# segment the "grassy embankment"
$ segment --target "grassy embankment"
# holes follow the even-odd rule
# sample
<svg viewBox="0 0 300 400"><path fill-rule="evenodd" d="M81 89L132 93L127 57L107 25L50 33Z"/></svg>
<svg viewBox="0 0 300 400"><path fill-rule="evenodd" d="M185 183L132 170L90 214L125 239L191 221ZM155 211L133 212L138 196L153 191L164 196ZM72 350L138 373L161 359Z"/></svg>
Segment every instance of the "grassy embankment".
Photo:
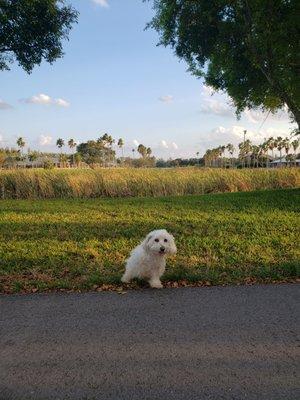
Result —
<svg viewBox="0 0 300 400"><path fill-rule="evenodd" d="M176 285L180 280L182 284L197 282L205 284L219 284L279 281L293 279L299 276L300 254L299 244L300 230L300 189L289 189L246 193L232 193L212 195L147 198L24 200L0 200L0 293L25 292L63 289L68 290L94 290L104 285L118 283L130 250L152 229L164 227L174 234L178 248L177 256L169 260L164 281Z"/></svg>

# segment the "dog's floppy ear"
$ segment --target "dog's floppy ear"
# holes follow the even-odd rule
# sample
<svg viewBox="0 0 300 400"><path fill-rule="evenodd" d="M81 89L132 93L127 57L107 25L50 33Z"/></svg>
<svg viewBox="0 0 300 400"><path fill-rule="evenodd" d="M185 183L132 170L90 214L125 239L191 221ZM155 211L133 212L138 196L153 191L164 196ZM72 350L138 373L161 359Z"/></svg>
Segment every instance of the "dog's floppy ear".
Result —
<svg viewBox="0 0 300 400"><path fill-rule="evenodd" d="M168 234L170 235L171 242L170 240L170 254L174 255L175 254L177 253L177 248L175 242L174 236L172 234Z"/></svg>
<svg viewBox="0 0 300 400"><path fill-rule="evenodd" d="M147 251L147 247L149 242L152 237L152 234L148 234L142 243L142 245L145 251L146 249Z"/></svg>

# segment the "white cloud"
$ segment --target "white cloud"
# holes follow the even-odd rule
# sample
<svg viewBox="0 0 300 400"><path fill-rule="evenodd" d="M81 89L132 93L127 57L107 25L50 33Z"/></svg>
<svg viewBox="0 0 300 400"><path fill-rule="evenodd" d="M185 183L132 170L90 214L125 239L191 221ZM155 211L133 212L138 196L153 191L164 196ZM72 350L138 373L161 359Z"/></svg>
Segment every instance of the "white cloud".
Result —
<svg viewBox="0 0 300 400"><path fill-rule="evenodd" d="M213 130L213 133L219 134L223 134L227 132L229 130L225 128L226 127L220 126L216 128Z"/></svg>
<svg viewBox="0 0 300 400"><path fill-rule="evenodd" d="M237 144L244 138L244 132L246 129L246 138L256 144L263 142L266 138L280 136L288 136L289 132L284 130L284 131L280 128L269 127L264 129L259 130L255 130L247 129L246 127L237 125L232 126L227 128L220 126L212 130L209 136L210 145L207 147L213 146L217 146L231 141Z"/></svg>
<svg viewBox="0 0 300 400"><path fill-rule="evenodd" d="M165 96L160 96L159 99L161 102L167 103L171 103L173 100L173 96L171 95L163 95Z"/></svg>
<svg viewBox="0 0 300 400"><path fill-rule="evenodd" d="M289 136L291 131L280 128L269 127L269 128L262 129L260 132L261 136L265 138L265 137L269 137L274 136L272 137L280 136L282 137Z"/></svg>
<svg viewBox="0 0 300 400"><path fill-rule="evenodd" d="M62 107L69 107L70 105L70 103L63 99L57 98L59 99L55 99L54 101L54 105L55 104Z"/></svg>
<svg viewBox="0 0 300 400"><path fill-rule="evenodd" d="M139 142L135 139L134 141L133 139L133 143L137 148L139 146Z"/></svg>
<svg viewBox="0 0 300 400"><path fill-rule="evenodd" d="M5 102L1 99L0 100L0 110L9 109L13 108L11 105Z"/></svg>
<svg viewBox="0 0 300 400"><path fill-rule="evenodd" d="M163 148L168 149L169 147L166 141L165 140L161 140L160 144Z"/></svg>
<svg viewBox="0 0 300 400"><path fill-rule="evenodd" d="M225 117L231 117L236 119L235 113L235 109L229 96L225 93L221 91L216 91L208 86L204 85L201 94L201 100L202 102L200 110L202 113L207 114L215 115ZM260 109L255 110L253 109L247 109L242 113L242 117L244 117L249 122L253 124L261 124L265 122L287 122L290 120L287 106L284 106L283 110L281 110L275 113L269 113Z"/></svg>
<svg viewBox="0 0 300 400"><path fill-rule="evenodd" d="M234 115L234 111L233 110L229 105L224 102L218 100L208 99L204 99L203 103L200 110L203 113L207 114L211 114L228 117L232 117Z"/></svg>
<svg viewBox="0 0 300 400"><path fill-rule="evenodd" d="M245 110L244 114L248 121L252 123L256 123L260 122L262 117L261 112L247 109L248 110Z"/></svg>
<svg viewBox="0 0 300 400"><path fill-rule="evenodd" d="M172 142L171 145L173 148L173 149L177 150L178 149L178 145L174 142Z"/></svg>
<svg viewBox="0 0 300 400"><path fill-rule="evenodd" d="M224 139L226 140L243 139L245 130L247 131L246 135L246 139L257 141L261 141L264 137L264 133L260 132L256 132L251 130L246 129L244 126L233 125L232 127L226 128L222 126L215 128L212 132L213 135L216 140L216 144L219 145L223 143Z"/></svg>
<svg viewBox="0 0 300 400"><path fill-rule="evenodd" d="M203 85L203 89L202 94L205 96L211 96L214 92L214 90L210 87L204 84Z"/></svg>
<svg viewBox="0 0 300 400"><path fill-rule="evenodd" d="M36 95L26 99L20 100L23 102L29 104L51 105L54 105L52 104L62 107L67 107L71 104L65 100L60 98L54 99L47 95L42 93L37 95Z"/></svg>
<svg viewBox="0 0 300 400"><path fill-rule="evenodd" d="M36 104L51 104L52 102L51 97L47 95L43 94L38 94L40 95L33 96L29 98L25 99L24 100L25 103Z"/></svg>
<svg viewBox="0 0 300 400"><path fill-rule="evenodd" d="M234 110L229 104L230 100L228 96L221 92L216 92L211 88L209 86L203 85L203 89L202 91L200 112L205 114L209 114L218 116L229 117L234 117ZM213 94L213 99L212 97Z"/></svg>
<svg viewBox="0 0 300 400"><path fill-rule="evenodd" d="M243 113L249 122L257 124L258 123L263 123L265 120L269 122L272 121L288 121L289 119L288 111L286 107L284 107L284 109L277 112L273 114L271 113L268 114L268 112L260 110L252 110L246 109Z"/></svg>
<svg viewBox="0 0 300 400"><path fill-rule="evenodd" d="M108 8L109 6L108 1L106 0L92 0L95 4L100 5L102 7Z"/></svg>
<svg viewBox="0 0 300 400"><path fill-rule="evenodd" d="M39 140L39 145L43 146L47 146L52 144L52 142L53 138L51 136L47 135L40 135Z"/></svg>

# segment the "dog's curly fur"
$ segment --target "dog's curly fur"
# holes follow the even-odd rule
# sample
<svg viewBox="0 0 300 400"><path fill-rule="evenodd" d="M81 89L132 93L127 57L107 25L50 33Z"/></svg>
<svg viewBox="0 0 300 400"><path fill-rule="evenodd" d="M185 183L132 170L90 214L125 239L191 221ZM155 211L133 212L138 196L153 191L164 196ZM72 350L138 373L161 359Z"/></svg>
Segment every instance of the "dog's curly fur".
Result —
<svg viewBox="0 0 300 400"><path fill-rule="evenodd" d="M134 278L138 278L147 280L152 288L161 288L163 287L160 279L165 271L166 261L166 256L175 254L177 250L173 236L163 229L150 232L142 242L141 244L134 248L126 264L126 270L121 280L125 283L129 282Z"/></svg>

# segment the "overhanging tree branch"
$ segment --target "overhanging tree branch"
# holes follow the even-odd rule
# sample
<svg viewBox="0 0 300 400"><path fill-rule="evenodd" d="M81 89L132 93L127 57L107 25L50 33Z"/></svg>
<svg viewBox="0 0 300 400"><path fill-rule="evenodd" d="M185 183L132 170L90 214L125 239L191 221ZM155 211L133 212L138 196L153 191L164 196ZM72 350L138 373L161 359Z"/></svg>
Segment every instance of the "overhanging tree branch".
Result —
<svg viewBox="0 0 300 400"><path fill-rule="evenodd" d="M262 57L256 47L253 35L254 26L253 22L251 9L247 0L244 0L244 2L246 13L244 16L245 23L248 28L248 39L249 47L256 62L259 68L267 80L274 91L282 101L286 104L293 115L299 127L300 127L300 110L294 102L291 97L283 88L279 80L275 76L272 70L272 62L266 53L266 59L262 58Z"/></svg>

